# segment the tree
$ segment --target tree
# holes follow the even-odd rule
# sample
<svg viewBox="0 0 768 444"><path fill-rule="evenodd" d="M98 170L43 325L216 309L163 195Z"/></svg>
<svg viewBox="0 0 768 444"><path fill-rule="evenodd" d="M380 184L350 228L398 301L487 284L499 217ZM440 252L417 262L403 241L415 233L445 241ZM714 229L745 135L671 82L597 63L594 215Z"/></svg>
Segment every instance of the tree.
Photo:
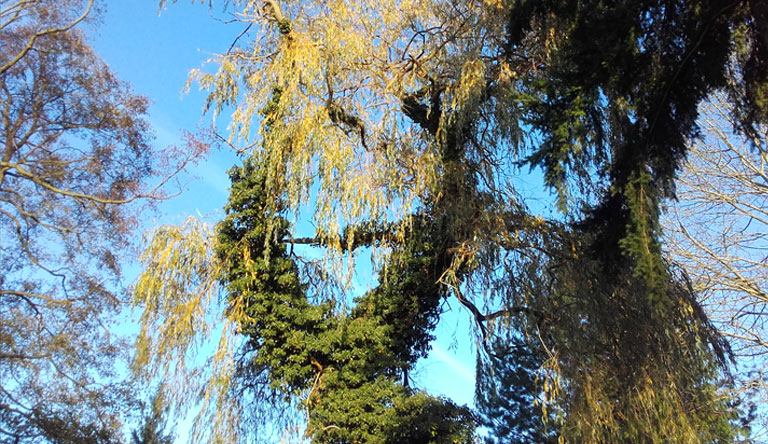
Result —
<svg viewBox="0 0 768 444"><path fill-rule="evenodd" d="M476 401L481 420L481 424L491 430L490 437L486 438L487 444L500 443L520 444L525 443L554 444L557 440L556 432L553 422L554 416L550 414L543 419L537 395L542 391L536 383L542 376L539 371L542 367L544 354L532 349L524 338L517 338L515 329L503 329L493 337L488 353L478 353L476 395Z"/></svg>
<svg viewBox="0 0 768 444"><path fill-rule="evenodd" d="M12 442L112 442L120 425L120 411L127 408L123 384L118 382L115 363L127 351L127 345L110 332L111 318L123 308L126 296L121 283L120 264L130 250L140 202L164 197L159 188L198 152L154 149L146 116L148 100L131 92L87 45L80 25L88 20L95 6L93 1L0 1L0 181L0 379L0 440Z"/></svg>
<svg viewBox="0 0 768 444"><path fill-rule="evenodd" d="M670 203L664 219L665 234L670 255L688 270L692 284L715 325L729 340L739 363L737 388L751 393L745 395L752 402L759 404L765 401L768 394L765 379L768 362L768 343L765 308L768 301L766 275L766 238L768 198L766 169L765 125L758 131L762 136L750 140L734 131L737 125L728 109L732 107L721 94L715 96L705 104L701 118L703 138L690 146L688 159L678 181L677 201Z"/></svg>
<svg viewBox="0 0 768 444"><path fill-rule="evenodd" d="M166 419L168 412L167 407L162 401L163 393L162 388L158 388L150 403L149 410L143 414L142 422L139 428L132 431L131 436L131 444L172 444L174 439L173 434L163 434L166 427Z"/></svg>
<svg viewBox="0 0 768 444"><path fill-rule="evenodd" d="M441 222L428 217L415 221L405 246L392 252L377 288L355 299L355 307L349 311L329 302L313 304L307 300L306 289L300 282L298 268L284 244L274 242L287 238L287 222L268 211L263 190L265 168L247 161L243 168L234 168L231 173L233 184L226 217L218 228L218 256L224 268L220 276L231 304L240 306L244 313L238 319L240 332L247 339L241 363L255 381L264 381L281 393L300 393L308 418L306 434L315 442L422 443L440 443L471 442L471 415L467 409L408 388L407 372L426 351L430 337L427 333L435 324L445 289L437 283L440 274L451 262L446 250L451 243L435 237L433 227L443 228Z"/></svg>
<svg viewBox="0 0 768 444"><path fill-rule="evenodd" d="M662 254L659 223L660 203L673 194L675 174L697 129L698 104L716 89L729 89L742 130L749 134L764 120L766 80L762 2L674 1L572 1L280 2L271 0L232 6L246 29L228 52L215 59L219 71L195 76L210 92L208 105L217 113L233 107L230 141L249 153L255 173L233 175L237 185L253 174L255 183L245 188L259 196L236 207L241 196L233 194L227 219L212 234L164 227L149 243L136 297L147 305L145 331L139 364L159 350L158 360L183 355L197 326L183 326L220 279L229 328L242 334L237 344L230 335L214 361L219 365L205 398L229 401L242 413L252 397L239 395L238 384L272 385L274 400L281 394L303 409L310 439L353 443L370 430L365 421L346 421L343 412L324 410L324 402L381 376L405 378L413 357L427 349L440 298L455 296L477 322L480 338L503 322L536 353L541 385L529 396L540 401L542 418L551 416L559 440L576 443L728 442L738 437L737 416L721 383L728 371L730 352L697 301L684 273L670 264ZM343 280L345 256L354 256L357 244L382 250L378 285L363 296L351 298L343 286L326 285L335 270ZM323 274L301 273L288 245L298 241L279 218L298 217L305 204L313 205L317 232L305 241L328 250ZM523 166L540 168L547 186L556 193L562 215L546 220L530 211L515 174ZM384 352L352 382L334 379L348 364L332 357L356 344ZM376 320L367 330L392 329L390 334L321 341L323 331L347 330L327 326ZM381 412L376 428L399 422L396 395L377 385L372 391L391 394L366 405L365 412ZM151 327L165 323L184 335L184 343L172 343L165 332ZM206 254L193 260L180 259L196 251ZM392 435L382 434L383 442L397 442Z"/></svg>

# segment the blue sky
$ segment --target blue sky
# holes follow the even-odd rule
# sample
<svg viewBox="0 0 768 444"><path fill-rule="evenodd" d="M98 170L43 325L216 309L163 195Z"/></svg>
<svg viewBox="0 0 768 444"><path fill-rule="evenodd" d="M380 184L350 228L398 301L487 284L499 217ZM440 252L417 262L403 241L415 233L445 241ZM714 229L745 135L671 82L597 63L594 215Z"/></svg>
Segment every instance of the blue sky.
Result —
<svg viewBox="0 0 768 444"><path fill-rule="evenodd" d="M194 131L197 127L210 125L210 119L203 120L202 109L205 94L193 86L188 94L182 94L189 70L198 67L215 52L227 48L235 29L209 18L207 6L202 4L182 3L170 5L159 14L158 1L108 0L103 20L94 33L93 45L96 50L121 79L130 83L136 93L148 96L152 102L150 118L159 146L181 144L180 135L183 130ZM187 191L179 198L174 199L163 206L168 222L179 222L191 214L213 215L226 200L229 183L225 171L238 160L231 152L221 151L215 153L191 171L197 179L189 182Z"/></svg>
<svg viewBox="0 0 768 444"><path fill-rule="evenodd" d="M182 94L189 70L198 67L213 54L225 51L241 30L237 25L225 25L210 18L208 5L186 1L168 5L159 15L158 4L155 0L108 0L103 20L93 34L91 42L95 49L121 79L132 84L134 92L148 96L152 101L150 117L159 145L181 144L180 132L211 124L210 117L202 118L204 95L194 84L188 94ZM462 404L471 404L474 396L474 352L473 341L468 314L453 306L436 331L438 338L428 359L422 361L414 375L414 383L436 394L447 396ZM225 171L240 160L233 153L223 149L213 153L191 171L181 195L160 205L160 213L146 223L145 230L158 223L180 223L191 215L201 215L212 221L220 219L230 183ZM227 116L224 112L215 124L223 131L227 125ZM178 429L180 439L185 437L183 422Z"/></svg>

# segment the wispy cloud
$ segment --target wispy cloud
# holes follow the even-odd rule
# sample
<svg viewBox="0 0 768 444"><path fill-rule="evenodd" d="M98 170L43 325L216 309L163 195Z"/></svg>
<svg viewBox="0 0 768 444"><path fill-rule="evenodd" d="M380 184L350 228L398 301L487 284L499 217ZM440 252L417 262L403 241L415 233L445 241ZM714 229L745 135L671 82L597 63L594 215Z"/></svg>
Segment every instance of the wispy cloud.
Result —
<svg viewBox="0 0 768 444"><path fill-rule="evenodd" d="M474 386L475 381L475 372L473 368L465 362L460 361L456 356L442 348L439 344L433 344L432 355L437 362L441 362L448 366L456 376L459 376L462 380L461 382Z"/></svg>

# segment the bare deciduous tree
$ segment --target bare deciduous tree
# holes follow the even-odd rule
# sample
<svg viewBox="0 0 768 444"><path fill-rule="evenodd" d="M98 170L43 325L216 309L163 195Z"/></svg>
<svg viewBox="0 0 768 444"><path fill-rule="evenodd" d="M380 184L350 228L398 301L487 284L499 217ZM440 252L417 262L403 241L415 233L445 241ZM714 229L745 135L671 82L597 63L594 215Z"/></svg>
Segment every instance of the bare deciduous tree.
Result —
<svg viewBox="0 0 768 444"><path fill-rule="evenodd" d="M124 400L122 388L115 384L115 362L126 346L110 334L109 324L124 302L120 264L130 251L142 204L164 197L163 186L205 147L197 143L197 149L154 149L147 115L148 99L133 93L128 85L118 79L86 43L81 23L92 15L95 0L0 0L0 442L108 442L119 425L119 411Z"/></svg>
<svg viewBox="0 0 768 444"><path fill-rule="evenodd" d="M741 388L758 392L759 399L768 399L768 297L768 147L766 143L767 128L762 128L761 135L749 139L736 132L727 102L720 96L716 96L703 108L701 117L702 139L691 145L687 162L679 177L677 194L679 200L670 205L664 222L669 254L687 269L692 282L711 318L723 334L729 338L736 357Z"/></svg>

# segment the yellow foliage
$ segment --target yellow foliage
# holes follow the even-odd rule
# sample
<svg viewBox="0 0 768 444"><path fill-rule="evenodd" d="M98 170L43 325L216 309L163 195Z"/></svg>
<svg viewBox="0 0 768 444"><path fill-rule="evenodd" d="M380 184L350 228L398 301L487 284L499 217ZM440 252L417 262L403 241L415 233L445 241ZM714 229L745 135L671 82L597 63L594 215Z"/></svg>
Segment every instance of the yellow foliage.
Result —
<svg viewBox="0 0 768 444"><path fill-rule="evenodd" d="M166 401L182 410L202 401L201 413L196 420L196 433L210 433L215 441L232 435L237 419L236 400L227 395L233 366L233 353L237 345L235 333L236 317L242 315L242 310L222 310L217 305L219 263L214 251L215 238L210 226L194 218L190 218L180 226L161 226L147 235L145 249L141 257L143 269L134 287L134 304L142 307L141 328L137 340L133 369L136 375L147 380L160 377L173 389ZM210 343L217 335L219 342L212 359L206 364L197 361L196 351L202 347L212 347Z"/></svg>
<svg viewBox="0 0 768 444"><path fill-rule="evenodd" d="M215 277L218 266L212 253L212 237L210 228L190 217L183 226L163 226L153 232L141 257L143 270L134 288L134 303L145 308L142 315L136 360L134 364L137 371L145 372L149 369L164 366L169 362L179 362L183 365L187 349L202 335L207 335L210 329L206 321L207 310L216 291Z"/></svg>
<svg viewBox="0 0 768 444"><path fill-rule="evenodd" d="M450 104L441 115L441 127L461 121L475 111L488 81L500 74L500 57L493 56L504 34L503 1L477 0L466 2L432 0L419 2L390 0L372 1L314 0L298 2L245 2L237 14L254 25L252 41L214 59L219 71L213 75L194 72L200 86L211 91L211 105L216 113L233 104L229 140L263 159L271 169L268 182L271 194L287 197L288 206L296 210L304 203L314 205L317 226L327 232L334 232L343 224L367 219L398 220L434 188L440 167L435 138L429 137L402 112L402 97L437 87L443 91L442 102ZM281 91L278 102L269 108L267 116L260 115L272 99L276 87ZM335 118L333 109L340 109L356 123ZM310 203L310 189L318 189L317 200ZM511 76L508 64L504 75ZM268 128L259 124L269 120Z"/></svg>

